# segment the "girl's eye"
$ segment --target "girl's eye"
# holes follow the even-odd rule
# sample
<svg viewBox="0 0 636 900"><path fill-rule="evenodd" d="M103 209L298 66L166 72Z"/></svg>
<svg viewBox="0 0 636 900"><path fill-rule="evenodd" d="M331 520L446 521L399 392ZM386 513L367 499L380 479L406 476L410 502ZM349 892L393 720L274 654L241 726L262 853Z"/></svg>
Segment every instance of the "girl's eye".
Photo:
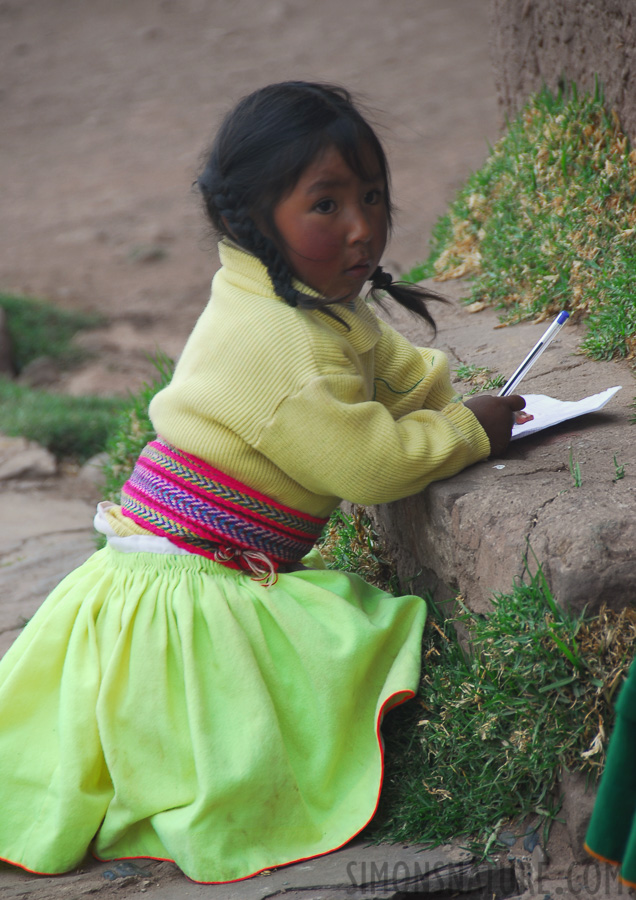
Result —
<svg viewBox="0 0 636 900"><path fill-rule="evenodd" d="M325 214L333 212L335 209L335 202L330 199L324 199L315 204L314 208L317 212Z"/></svg>
<svg viewBox="0 0 636 900"><path fill-rule="evenodd" d="M371 205L375 205L381 202L382 198L382 191L378 189L374 189L367 192L364 197L364 203Z"/></svg>

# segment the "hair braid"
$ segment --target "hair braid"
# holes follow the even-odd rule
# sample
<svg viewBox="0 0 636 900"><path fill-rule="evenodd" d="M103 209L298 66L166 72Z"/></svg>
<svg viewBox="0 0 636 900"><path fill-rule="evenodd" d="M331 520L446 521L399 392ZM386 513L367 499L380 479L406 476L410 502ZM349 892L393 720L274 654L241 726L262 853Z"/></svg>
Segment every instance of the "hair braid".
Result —
<svg viewBox="0 0 636 900"><path fill-rule="evenodd" d="M246 250L254 254L266 267L276 294L292 306L297 306L300 293L293 286L293 274L273 241L265 236L254 222L249 210L236 194L224 181L210 161L206 169L197 181L209 216L218 231L229 235Z"/></svg>
<svg viewBox="0 0 636 900"><path fill-rule="evenodd" d="M373 299L378 303L382 303L382 294L386 293L408 310L426 320L436 333L436 323L426 307L425 300L434 300L446 303L446 298L436 292L418 285L402 281L395 282L391 274L383 270L379 265L370 278L372 286L370 293Z"/></svg>
<svg viewBox="0 0 636 900"><path fill-rule="evenodd" d="M246 216L244 221L246 234L246 249L250 249L265 266L276 294L292 306L298 306L302 295L293 285L293 274L287 263L274 242L262 233L250 217Z"/></svg>

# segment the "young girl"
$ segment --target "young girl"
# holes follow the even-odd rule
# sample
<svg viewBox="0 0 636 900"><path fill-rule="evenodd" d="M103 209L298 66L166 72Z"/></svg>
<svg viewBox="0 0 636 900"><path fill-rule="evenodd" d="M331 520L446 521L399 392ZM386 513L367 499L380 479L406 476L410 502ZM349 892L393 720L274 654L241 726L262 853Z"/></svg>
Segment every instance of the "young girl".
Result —
<svg viewBox="0 0 636 900"><path fill-rule="evenodd" d="M393 597L344 572L325 570L309 551L341 497L358 504L376 504L406 496L506 447L521 397L482 397L462 403L451 387L447 361L439 350L417 349L378 319L359 295L367 280L429 321L422 289L395 284L378 266L392 220L389 179L383 147L344 90L313 84L284 82L247 96L224 121L198 182L211 221L220 234L221 269L214 278L211 299L187 343L171 383L154 397L149 410L159 437L146 447L122 492L121 505L99 504L96 526L108 535L108 545L63 581L35 615L0 666L0 858L35 872L59 873L78 865L89 848L100 858L150 857L173 860L192 880L224 882L336 849L357 834L374 815L383 777L379 726L386 710L412 696L418 683L425 603L415 596Z"/></svg>

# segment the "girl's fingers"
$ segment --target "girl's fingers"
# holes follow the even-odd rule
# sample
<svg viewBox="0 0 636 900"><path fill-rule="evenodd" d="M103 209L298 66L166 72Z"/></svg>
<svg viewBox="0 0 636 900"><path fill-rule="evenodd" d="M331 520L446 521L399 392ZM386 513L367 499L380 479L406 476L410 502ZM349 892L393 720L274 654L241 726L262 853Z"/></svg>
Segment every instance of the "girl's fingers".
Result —
<svg viewBox="0 0 636 900"><path fill-rule="evenodd" d="M504 400L510 409L515 412L524 409L526 403L525 399L520 395L510 395L503 398L498 399Z"/></svg>

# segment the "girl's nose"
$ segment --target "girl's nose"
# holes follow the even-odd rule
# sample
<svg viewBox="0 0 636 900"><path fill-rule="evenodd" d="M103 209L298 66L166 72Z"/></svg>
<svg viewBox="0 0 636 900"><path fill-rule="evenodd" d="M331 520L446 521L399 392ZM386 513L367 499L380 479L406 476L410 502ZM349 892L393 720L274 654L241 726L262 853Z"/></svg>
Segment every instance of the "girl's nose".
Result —
<svg viewBox="0 0 636 900"><path fill-rule="evenodd" d="M372 236L372 225L367 210L363 208L358 207L351 209L348 232L348 239L350 243L365 242L369 240Z"/></svg>

